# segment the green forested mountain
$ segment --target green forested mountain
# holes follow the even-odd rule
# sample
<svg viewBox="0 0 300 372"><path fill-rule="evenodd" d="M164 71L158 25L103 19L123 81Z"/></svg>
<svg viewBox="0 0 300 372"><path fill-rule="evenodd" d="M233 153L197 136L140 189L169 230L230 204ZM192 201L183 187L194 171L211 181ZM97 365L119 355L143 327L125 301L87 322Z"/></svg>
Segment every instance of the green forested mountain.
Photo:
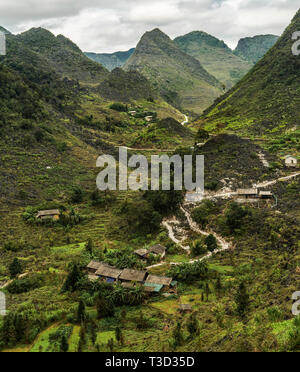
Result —
<svg viewBox="0 0 300 372"><path fill-rule="evenodd" d="M7 56L1 56L0 71L0 132L1 154L8 160L1 163L1 175L2 199L4 203L23 203L30 200L34 201L58 196L60 189L70 190L78 175L87 181L94 177L90 165L94 163L94 156L103 152L115 153L114 147L108 144L110 135L122 126L122 134L118 139L129 137L137 130L136 123L142 122L141 131L144 123L143 111L157 112L159 118L170 116L181 119L181 114L165 103L152 89L146 78L135 72L127 72L117 69L111 73L100 65L88 59L77 46L63 36L55 37L45 29L33 29L20 35L7 35ZM140 104L140 119L130 118L127 112L121 113L109 107L114 103L123 102L135 108L139 101L145 101ZM44 181L37 182L35 177L44 177ZM19 186L23 177L26 181L23 186ZM56 161L61 162L61 167L54 166ZM55 168L57 171L49 171L46 167ZM34 154L39 154L36 165ZM28 159L26 168L21 166ZM73 178L71 185L66 181ZM15 155L24 151L24 155ZM102 137L108 138L106 143Z"/></svg>
<svg viewBox="0 0 300 372"><path fill-rule="evenodd" d="M243 77L245 76L248 71L252 68L253 64L248 62L234 54L230 48L222 41L202 31L195 31L183 36L178 37L174 41L181 50L197 59L208 72L214 76L229 89Z"/></svg>
<svg viewBox="0 0 300 372"><path fill-rule="evenodd" d="M105 67L110 71L111 71L116 68L121 67L124 65L133 53L135 49L133 48L129 50L124 52L106 53L94 53L86 52L85 55L92 60L101 64Z"/></svg>
<svg viewBox="0 0 300 372"><path fill-rule="evenodd" d="M126 71L136 70L145 76L150 82L154 89L158 90L163 97L170 103L185 110L188 110L200 113L222 93L222 86L220 82L203 68L199 61L185 53L166 35L156 28L155 30L148 32L143 36L133 54L127 62L124 67Z"/></svg>
<svg viewBox="0 0 300 372"><path fill-rule="evenodd" d="M298 12L282 36L271 50L255 66L242 81L222 97L216 101L216 103L205 112L205 127L210 130L228 130L257 135L275 135L286 131L289 129L295 129L299 128L300 107L300 58L292 54L292 46L294 42L292 39L292 33L300 29L300 12Z"/></svg>
<svg viewBox="0 0 300 372"><path fill-rule="evenodd" d="M279 36L271 35L257 35L257 36L240 39L238 44L234 52L235 55L240 57L250 62L255 64L267 53L270 48L272 48L279 38Z"/></svg>
<svg viewBox="0 0 300 372"><path fill-rule="evenodd" d="M24 47L26 47L46 58L50 66L63 77L67 77L71 79L75 79L85 83L95 84L101 81L108 75L108 71L102 66L92 61L87 57L83 53L73 42L61 35L55 36L47 30L40 28L34 28L15 37L15 39Z"/></svg>

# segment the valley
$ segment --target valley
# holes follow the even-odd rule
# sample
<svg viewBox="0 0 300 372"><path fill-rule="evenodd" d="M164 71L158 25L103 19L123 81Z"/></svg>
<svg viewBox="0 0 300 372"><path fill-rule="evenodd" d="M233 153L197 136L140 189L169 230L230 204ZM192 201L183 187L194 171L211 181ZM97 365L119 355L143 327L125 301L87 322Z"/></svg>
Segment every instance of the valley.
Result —
<svg viewBox="0 0 300 372"><path fill-rule="evenodd" d="M243 39L233 51L222 41L202 31L196 31L173 40L158 28L144 34L136 47L128 52L107 54L83 53L77 45L62 35L57 36L42 28L34 28L18 35L6 34L7 54L0 58L0 288L6 299L7 315L0 317L0 351L8 352L298 352L300 348L300 319L292 314L292 294L300 289L300 224L299 71L299 60L291 52L291 34L300 27L300 10L280 38L272 35ZM152 155L205 156L205 192L201 200L189 203L186 191L140 191L99 190L96 186L98 156L106 154L117 159L120 147L126 147L130 155L145 155L149 161Z"/></svg>

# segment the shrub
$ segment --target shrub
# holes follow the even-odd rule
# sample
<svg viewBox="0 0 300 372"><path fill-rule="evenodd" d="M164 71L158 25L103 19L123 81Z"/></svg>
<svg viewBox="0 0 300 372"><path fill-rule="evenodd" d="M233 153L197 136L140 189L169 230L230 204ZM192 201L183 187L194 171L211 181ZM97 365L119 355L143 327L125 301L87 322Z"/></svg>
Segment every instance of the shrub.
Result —
<svg viewBox="0 0 300 372"><path fill-rule="evenodd" d="M121 112L127 112L128 110L127 106L123 105L125 104L119 103L113 103L109 108L116 111Z"/></svg>
<svg viewBox="0 0 300 372"><path fill-rule="evenodd" d="M83 200L84 196L84 192L81 187L77 186L74 186L72 191L71 198L71 202L74 203L81 203Z"/></svg>

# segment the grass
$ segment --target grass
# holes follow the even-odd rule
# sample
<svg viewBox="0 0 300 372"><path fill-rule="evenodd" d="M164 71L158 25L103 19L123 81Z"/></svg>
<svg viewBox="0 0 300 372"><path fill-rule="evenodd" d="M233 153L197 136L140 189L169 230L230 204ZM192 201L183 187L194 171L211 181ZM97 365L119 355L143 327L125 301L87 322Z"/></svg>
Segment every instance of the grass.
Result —
<svg viewBox="0 0 300 372"><path fill-rule="evenodd" d="M51 345L49 342L49 335L59 329L59 325L57 323L52 325L49 328L42 332L40 334L37 339L32 346L29 351L32 352L46 352L50 350L51 349Z"/></svg>

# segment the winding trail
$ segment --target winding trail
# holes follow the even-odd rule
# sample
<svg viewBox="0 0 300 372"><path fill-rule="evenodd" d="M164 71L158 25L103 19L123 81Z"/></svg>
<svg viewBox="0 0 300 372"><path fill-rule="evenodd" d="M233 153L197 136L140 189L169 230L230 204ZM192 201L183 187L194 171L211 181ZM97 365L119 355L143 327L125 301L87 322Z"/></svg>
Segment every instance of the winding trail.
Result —
<svg viewBox="0 0 300 372"><path fill-rule="evenodd" d="M210 258L219 253L234 249L233 243L227 241L222 237L213 231L204 231L199 228L196 222L193 221L190 213L183 204L180 208L184 214L187 220L189 226L191 230L195 232L204 236L207 236L211 234L215 237L218 243L221 248L209 253L205 256L200 259L191 260L187 262L189 263L202 262ZM176 244L186 251L190 253L192 249L188 246L184 246L183 242L186 238L185 236L180 240L176 238L174 229L171 224L180 225L180 222L174 217L171 219L167 219L163 221L162 225L167 229L169 238ZM282 181L287 181L300 176L300 172L296 172L288 176L279 178L275 180L271 181L267 181L262 183L254 184L253 187L258 188L264 188L275 184ZM205 199L224 198L228 198L238 194L235 192L225 192L221 193L217 193L213 195L204 196L203 200ZM147 267L147 269L150 269L163 266L169 264L173 266L177 266L182 264L186 262L172 263L163 262L158 264Z"/></svg>
<svg viewBox="0 0 300 372"><path fill-rule="evenodd" d="M198 228L198 225L193 221L189 212L181 205L181 210L184 214L188 222L190 229L195 232L202 235L207 236L211 234L215 237L221 247L213 252L210 252L202 258L188 261L187 263L192 264L198 262L202 262L208 259L217 254L234 248L232 243L228 242L216 233L212 231L204 231ZM163 220L163 226L167 227L169 237L174 243L179 245L183 249L186 251L191 252L191 248L189 246L185 246L181 243L185 240L185 236L183 239L179 240L176 238L174 230L170 223L175 223L179 224L179 221L173 218L172 220ZM167 263L163 262L158 264L147 267L148 270L151 269L169 264L173 266L177 266L183 264L183 262L176 263L174 262Z"/></svg>
<svg viewBox="0 0 300 372"><path fill-rule="evenodd" d="M253 187L258 188L263 188L271 186L279 182L284 181L290 180L299 176L300 176L300 172L297 172L285 177L280 178L272 181L266 181L261 183L255 184L254 183Z"/></svg>
<svg viewBox="0 0 300 372"><path fill-rule="evenodd" d="M181 126L183 126L189 122L189 119L187 115L184 115L185 119L181 124L183 125Z"/></svg>

